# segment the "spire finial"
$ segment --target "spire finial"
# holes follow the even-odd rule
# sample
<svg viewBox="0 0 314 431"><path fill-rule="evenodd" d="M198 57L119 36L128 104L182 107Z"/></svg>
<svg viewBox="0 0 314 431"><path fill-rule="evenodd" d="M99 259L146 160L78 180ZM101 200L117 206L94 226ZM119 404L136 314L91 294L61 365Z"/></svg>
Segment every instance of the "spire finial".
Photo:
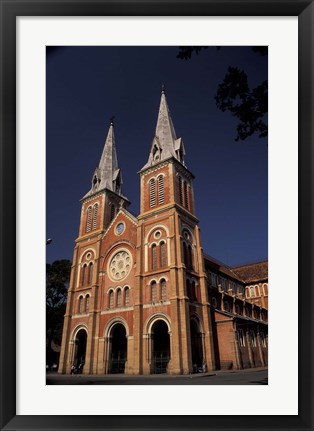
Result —
<svg viewBox="0 0 314 431"><path fill-rule="evenodd" d="M162 92L160 93L164 94L165 92L165 86L163 82L162 85Z"/></svg>
<svg viewBox="0 0 314 431"><path fill-rule="evenodd" d="M110 122L110 126L114 124L114 122L115 116L113 116L115 115L111 116L109 120Z"/></svg>

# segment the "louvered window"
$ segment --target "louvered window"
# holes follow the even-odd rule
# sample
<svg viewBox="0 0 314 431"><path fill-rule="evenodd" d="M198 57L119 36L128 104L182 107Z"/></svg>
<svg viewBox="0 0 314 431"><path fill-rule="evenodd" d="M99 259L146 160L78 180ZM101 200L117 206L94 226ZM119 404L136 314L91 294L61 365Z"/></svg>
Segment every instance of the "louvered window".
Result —
<svg viewBox="0 0 314 431"><path fill-rule="evenodd" d="M114 304L114 292L111 290L109 293L109 308L113 308Z"/></svg>
<svg viewBox="0 0 314 431"><path fill-rule="evenodd" d="M165 267L166 265L166 243L162 241L160 244L160 257L161 267Z"/></svg>
<svg viewBox="0 0 314 431"><path fill-rule="evenodd" d="M117 307L121 307L121 291L119 288L117 291Z"/></svg>
<svg viewBox="0 0 314 431"><path fill-rule="evenodd" d="M125 306L128 306L129 304L129 295L130 291L128 287L126 288L125 289L125 293L124 302Z"/></svg>
<svg viewBox="0 0 314 431"><path fill-rule="evenodd" d="M89 312L90 297L91 296L87 295L85 301L85 311L88 312Z"/></svg>
<svg viewBox="0 0 314 431"><path fill-rule="evenodd" d="M160 204L164 203L164 178L162 175L158 177L158 200L159 204Z"/></svg>
<svg viewBox="0 0 314 431"><path fill-rule="evenodd" d="M90 207L92 206L88 207L87 212L87 217L86 232L90 232L91 228L92 214L92 207Z"/></svg>
<svg viewBox="0 0 314 431"><path fill-rule="evenodd" d="M81 285L84 286L86 281L86 274L87 266L85 263L82 268L82 278Z"/></svg>
<svg viewBox="0 0 314 431"><path fill-rule="evenodd" d="M153 244L152 247L152 270L156 270L157 268L157 248L155 244Z"/></svg>
<svg viewBox="0 0 314 431"><path fill-rule="evenodd" d="M156 204L156 195L155 184L155 180L153 179L152 178L149 182L150 201L150 207L154 207Z"/></svg>
<svg viewBox="0 0 314 431"><path fill-rule="evenodd" d="M161 285L161 299L164 300L166 299L167 295L167 291L166 280L162 279L160 283Z"/></svg>
<svg viewBox="0 0 314 431"><path fill-rule="evenodd" d="M98 204L97 202L94 206L93 222L93 229L95 230L97 226L97 222L98 210Z"/></svg>
<svg viewBox="0 0 314 431"><path fill-rule="evenodd" d="M90 263L89 267L88 278L88 284L91 284L92 280L93 270L93 263Z"/></svg>
<svg viewBox="0 0 314 431"><path fill-rule="evenodd" d="M152 282L151 285L151 297L153 302L157 300L157 286L156 282Z"/></svg>
<svg viewBox="0 0 314 431"><path fill-rule="evenodd" d="M79 305L78 309L79 313L82 313L83 311L83 298L81 295L79 298Z"/></svg>

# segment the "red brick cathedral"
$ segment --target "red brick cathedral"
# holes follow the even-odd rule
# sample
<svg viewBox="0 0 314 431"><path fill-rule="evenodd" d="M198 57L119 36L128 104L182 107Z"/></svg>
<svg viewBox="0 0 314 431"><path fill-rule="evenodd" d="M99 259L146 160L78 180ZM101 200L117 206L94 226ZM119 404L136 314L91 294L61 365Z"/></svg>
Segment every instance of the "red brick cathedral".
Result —
<svg viewBox="0 0 314 431"><path fill-rule="evenodd" d="M267 261L232 269L203 253L201 245L200 232L194 206L193 175L184 163L185 149L183 140L176 135L164 92L162 91L157 123L147 162L140 171L140 214L136 217L128 211L130 202L122 192L122 177L117 158L113 126L111 122L99 164L93 173L91 188L81 201L82 205L79 233L75 245L59 365L59 373L70 373L72 365L79 366L84 374L105 374L109 373L148 374L160 373L183 374L224 368L233 369L263 366L267 365L267 332L268 278Z"/></svg>

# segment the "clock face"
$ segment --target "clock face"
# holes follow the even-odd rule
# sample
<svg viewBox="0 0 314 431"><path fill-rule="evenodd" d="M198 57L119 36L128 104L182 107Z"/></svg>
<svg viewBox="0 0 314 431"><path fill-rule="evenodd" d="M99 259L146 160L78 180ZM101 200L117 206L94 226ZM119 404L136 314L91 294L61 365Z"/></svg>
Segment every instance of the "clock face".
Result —
<svg viewBox="0 0 314 431"><path fill-rule="evenodd" d="M131 256L128 251L122 250L120 250L111 258L109 266L109 277L114 281L122 280L123 279L129 274L131 267Z"/></svg>
<svg viewBox="0 0 314 431"><path fill-rule="evenodd" d="M118 225L116 227L116 232L119 236L124 230L124 224L122 223L118 223Z"/></svg>

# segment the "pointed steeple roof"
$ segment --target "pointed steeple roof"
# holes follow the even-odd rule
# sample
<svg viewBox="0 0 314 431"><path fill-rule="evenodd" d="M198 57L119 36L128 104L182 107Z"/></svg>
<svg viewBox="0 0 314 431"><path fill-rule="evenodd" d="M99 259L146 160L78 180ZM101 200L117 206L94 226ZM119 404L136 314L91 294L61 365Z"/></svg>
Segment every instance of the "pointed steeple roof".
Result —
<svg viewBox="0 0 314 431"><path fill-rule="evenodd" d="M118 166L118 163L116 150L114 132L113 122L111 118L111 120L107 136L103 150L98 167L95 170L92 180L92 187L90 191L84 196L84 198L96 192L105 188L110 190L122 196L121 191L122 178L121 171Z"/></svg>
<svg viewBox="0 0 314 431"><path fill-rule="evenodd" d="M174 157L183 163L183 156L185 153L183 142L181 138L177 138L167 102L163 86L161 94L161 97L155 133L152 143L148 161L143 168L144 169L161 161Z"/></svg>

